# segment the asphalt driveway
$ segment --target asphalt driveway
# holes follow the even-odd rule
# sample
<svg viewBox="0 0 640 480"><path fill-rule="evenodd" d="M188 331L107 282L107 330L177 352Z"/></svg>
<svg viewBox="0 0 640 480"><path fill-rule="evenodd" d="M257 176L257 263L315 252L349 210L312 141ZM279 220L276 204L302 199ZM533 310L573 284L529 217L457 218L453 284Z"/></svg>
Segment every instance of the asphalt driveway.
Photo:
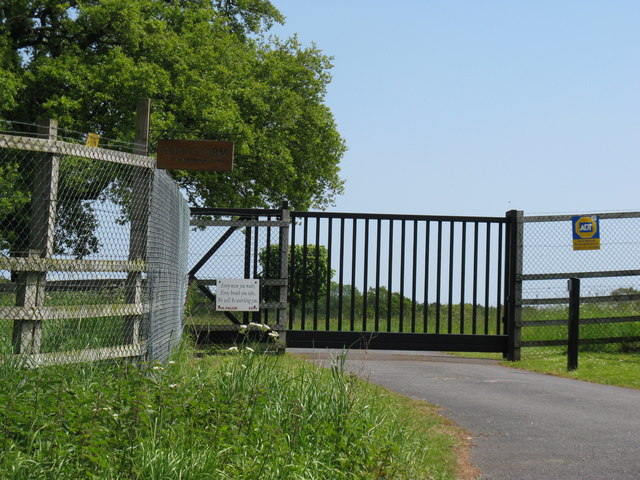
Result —
<svg viewBox="0 0 640 480"><path fill-rule="evenodd" d="M349 351L347 368L352 372L404 395L440 406L443 414L468 431L473 438L472 461L481 471L480 479L503 480L640 480L640 391L544 375L502 367L492 360L455 357L431 352L367 351ZM325 363L328 357L338 353L325 350L287 349L292 353L299 353Z"/></svg>

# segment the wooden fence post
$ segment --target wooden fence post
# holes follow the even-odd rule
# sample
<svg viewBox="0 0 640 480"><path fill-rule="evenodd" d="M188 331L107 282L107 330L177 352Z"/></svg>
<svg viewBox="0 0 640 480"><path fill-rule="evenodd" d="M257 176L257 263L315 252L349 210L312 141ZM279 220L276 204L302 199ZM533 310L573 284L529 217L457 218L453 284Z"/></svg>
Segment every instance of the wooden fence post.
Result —
<svg viewBox="0 0 640 480"><path fill-rule="evenodd" d="M579 322L580 300L580 278L572 277L568 281L569 294L570 294L568 326L568 347L567 370L572 371L578 368L579 334Z"/></svg>
<svg viewBox="0 0 640 480"><path fill-rule="evenodd" d="M54 246L54 238L59 177L59 159L57 155L47 153L37 157L34 167L28 258L51 258ZM45 299L46 272L26 272L18 274L18 285L16 295L16 306L25 307L44 307ZM40 352L42 332L42 320L18 320L14 322L13 335L13 351L17 354L34 354ZM58 121L50 119L39 121L38 136L55 142L57 138Z"/></svg>
<svg viewBox="0 0 640 480"><path fill-rule="evenodd" d="M132 175L132 194L130 212L130 231L129 260L146 262L147 234L150 192L153 178L153 169L140 168ZM149 98L138 99L136 113L136 136L133 154L148 155L151 103ZM126 302L132 304L141 304L144 299L142 272L128 272L126 284ZM140 330L141 318L137 315L125 317L124 344L137 344L140 340Z"/></svg>

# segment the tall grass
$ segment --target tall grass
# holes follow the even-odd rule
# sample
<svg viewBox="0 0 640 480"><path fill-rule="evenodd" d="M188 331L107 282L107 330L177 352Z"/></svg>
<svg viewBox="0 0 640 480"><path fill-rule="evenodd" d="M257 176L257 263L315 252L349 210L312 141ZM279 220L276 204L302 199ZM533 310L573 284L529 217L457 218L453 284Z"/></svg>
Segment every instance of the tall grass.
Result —
<svg viewBox="0 0 640 480"><path fill-rule="evenodd" d="M0 478L15 479L55 478L60 479L94 478L107 479L230 479L245 478L278 479L386 479L455 478L454 438L443 432L441 422L433 416L426 416L404 406L401 399L345 373L339 358L328 371L289 357L260 355L245 348L235 354L194 359L184 347L181 354L166 365L132 365L120 362L75 366L60 366L29 370L6 361L0 365Z"/></svg>

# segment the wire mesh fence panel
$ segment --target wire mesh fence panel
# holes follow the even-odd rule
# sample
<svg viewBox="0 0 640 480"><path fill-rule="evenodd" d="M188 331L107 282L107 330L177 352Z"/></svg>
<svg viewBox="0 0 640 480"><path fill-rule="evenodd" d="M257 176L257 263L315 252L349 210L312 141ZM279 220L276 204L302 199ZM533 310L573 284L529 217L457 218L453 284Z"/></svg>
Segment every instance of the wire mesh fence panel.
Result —
<svg viewBox="0 0 640 480"><path fill-rule="evenodd" d="M145 357L153 309L149 309L150 287L155 277L148 274L146 254L148 241L149 201L154 175L154 159L143 156L58 140L64 134L53 121L43 124L30 136L0 133L0 287L0 351L4 354L27 354L34 364L118 357ZM165 239L176 235L175 226L165 230ZM174 258L179 250L171 250L170 255ZM183 275L186 279L186 260ZM157 235L157 227L150 236Z"/></svg>
<svg viewBox="0 0 640 480"><path fill-rule="evenodd" d="M187 322L193 326L206 327L210 331L238 331L241 325L251 322L268 325L271 330L284 331L284 312L286 308L287 262L287 239L289 224L287 210L240 210L198 209L202 211L194 216L190 235L189 266L190 284L187 302ZM222 279L259 279L259 311L222 311L217 308L218 282Z"/></svg>
<svg viewBox="0 0 640 480"><path fill-rule="evenodd" d="M593 352L608 353L640 351L640 244L638 240L640 233L640 213L607 213L597 215L599 222L600 248L591 250L574 250L573 238L574 218L570 216L540 217L525 217L523 231L522 346L527 348L523 354L530 357L565 353L567 349L569 305L568 278L573 277L581 278L580 307L580 352Z"/></svg>

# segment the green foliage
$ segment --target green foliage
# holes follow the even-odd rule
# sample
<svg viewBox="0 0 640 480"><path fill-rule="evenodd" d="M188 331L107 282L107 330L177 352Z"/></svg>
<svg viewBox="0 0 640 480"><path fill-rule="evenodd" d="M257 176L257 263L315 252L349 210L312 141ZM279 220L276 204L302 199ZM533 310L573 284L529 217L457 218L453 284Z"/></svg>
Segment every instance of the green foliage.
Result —
<svg viewBox="0 0 640 480"><path fill-rule="evenodd" d="M328 281L333 277L334 273L328 262L328 249L322 245L307 244L306 246L296 245L289 247L288 260L291 286L289 292L295 304L301 302L304 291L309 302L312 297L326 295ZM259 252L259 260L262 272L263 278L280 278L280 245L270 245ZM268 294L272 297L277 290Z"/></svg>
<svg viewBox="0 0 640 480"><path fill-rule="evenodd" d="M332 115L323 102L332 62L315 47L302 47L295 37L283 40L266 36L274 22L283 22L284 16L267 0L170 0L103 0L99 1L13 0L0 8L0 117L31 122L42 115L59 119L61 127L87 132L91 131L116 140L133 141L135 100L143 96L154 99L152 125L156 137L229 139L236 141L234 173L173 172L194 203L206 206L252 207L279 205L285 199L297 210L328 206L342 190L338 164L345 149Z"/></svg>
<svg viewBox="0 0 640 480"><path fill-rule="evenodd" d="M7 479L76 478L125 479L207 479L230 478L287 479L454 478L453 439L435 416L408 407L407 403L377 387L363 384L343 370L342 363L335 363L331 373L285 356L263 356L242 348L235 354L197 360L188 357L188 349L166 365L132 365L119 362L23 370L7 361L0 364L0 477Z"/></svg>
<svg viewBox="0 0 640 480"><path fill-rule="evenodd" d="M210 138L235 141L235 165L232 173L174 171L174 176L193 205L252 208L279 205L285 199L297 210L327 207L343 189L338 166L346 147L324 102L331 60L315 47L303 47L295 37L284 40L268 37L269 27L285 18L268 0L106 0L102 1L16 0L0 4L0 117L32 123L39 117L57 118L62 128L95 133L117 141L134 141L136 100L142 97L152 97L152 138ZM131 182L110 166L66 156L61 163L56 252L81 257L98 251L96 201L111 201L123 207L123 219L127 219ZM34 159L19 162L14 153L4 150L0 155L0 249L21 252L27 248Z"/></svg>

